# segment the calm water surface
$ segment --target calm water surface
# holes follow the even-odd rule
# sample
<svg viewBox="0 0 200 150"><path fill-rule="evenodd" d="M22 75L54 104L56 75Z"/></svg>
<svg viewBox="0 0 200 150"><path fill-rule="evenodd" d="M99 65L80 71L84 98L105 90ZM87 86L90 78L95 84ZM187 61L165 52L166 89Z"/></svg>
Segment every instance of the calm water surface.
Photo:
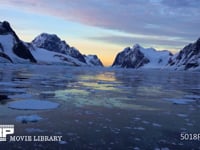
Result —
<svg viewBox="0 0 200 150"><path fill-rule="evenodd" d="M20 135L61 135L64 143L54 142L0 142L0 148L9 149L83 149L114 150L118 149L127 150L150 149L155 150L164 149L177 150L200 149L200 140L181 140L181 133L195 133L200 134L200 72L183 72L164 70L153 70L149 69L143 70L100 68L85 68L77 67L55 66L23 65L11 65L1 64L0 69L0 124L15 124L15 136ZM60 104L58 108L51 110L20 110L8 108L8 104L13 101L26 100L40 100L56 102ZM30 122L26 123L17 121L16 117L23 115L37 115L43 118L37 122Z"/></svg>

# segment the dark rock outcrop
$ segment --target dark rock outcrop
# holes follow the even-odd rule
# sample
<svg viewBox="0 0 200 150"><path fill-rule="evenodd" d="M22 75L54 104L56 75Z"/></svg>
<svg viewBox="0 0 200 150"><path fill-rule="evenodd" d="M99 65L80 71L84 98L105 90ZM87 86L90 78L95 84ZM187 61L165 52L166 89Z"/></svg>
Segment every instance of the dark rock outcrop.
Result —
<svg viewBox="0 0 200 150"><path fill-rule="evenodd" d="M9 62L13 62L16 60L12 60L7 53L9 51L13 52L14 54L20 58L24 59L28 59L30 62L34 62L34 63L38 62L36 60L31 53L28 48L19 38L11 27L9 23L6 21L2 22L0 22L0 35L2 36L11 35L12 39L9 41L12 41L12 43L1 43L4 41L0 41L0 47L1 51L2 51L0 56L8 59L9 60L11 61ZM12 49L7 50L9 49L4 48L4 44L8 44L11 45Z"/></svg>
<svg viewBox="0 0 200 150"><path fill-rule="evenodd" d="M5 53L1 52L0 53L0 57L4 58L11 62L12 63L13 63L12 59L7 55Z"/></svg>
<svg viewBox="0 0 200 150"><path fill-rule="evenodd" d="M172 57L168 63L168 65L176 68L177 69L182 69L187 70L193 68L200 67L200 38L194 43L189 44L186 46L178 53L173 57Z"/></svg>
<svg viewBox="0 0 200 150"><path fill-rule="evenodd" d="M135 44L133 47L133 48L128 47L123 50L122 52L118 53L112 66L115 67L129 68L133 68L135 69L143 67L150 68L162 68L166 66L169 59L172 55L170 52L166 50L162 51L158 51L152 48L144 48L139 45L140 44Z"/></svg>
<svg viewBox="0 0 200 150"><path fill-rule="evenodd" d="M138 68L148 63L149 63L150 60L144 56L144 54L140 51L140 47L139 45L135 45L132 50L130 47L125 48L122 52L118 53L112 66L119 66L123 68Z"/></svg>

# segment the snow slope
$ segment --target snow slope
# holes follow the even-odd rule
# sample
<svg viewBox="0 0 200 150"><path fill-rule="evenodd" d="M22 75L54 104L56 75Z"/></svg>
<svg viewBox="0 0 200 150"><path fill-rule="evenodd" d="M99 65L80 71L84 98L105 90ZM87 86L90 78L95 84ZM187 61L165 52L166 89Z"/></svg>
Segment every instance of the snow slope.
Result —
<svg viewBox="0 0 200 150"><path fill-rule="evenodd" d="M35 48L31 50L32 55L36 58L37 58L38 63L41 64L64 64L74 66L84 66L88 65L70 56L56 52L49 51L45 49L41 48L36 48L35 46Z"/></svg>
<svg viewBox="0 0 200 150"><path fill-rule="evenodd" d="M14 53L13 51L14 43L16 43L16 42L12 34L8 34L6 35L0 35L0 39L1 47L2 47L0 51L12 60L6 59L4 57L4 59L0 57L1 62L13 62L17 63L30 62L19 57L15 54Z"/></svg>
<svg viewBox="0 0 200 150"><path fill-rule="evenodd" d="M88 55L83 57L85 58L87 64L90 66L103 66L103 64L99 58L95 55Z"/></svg>

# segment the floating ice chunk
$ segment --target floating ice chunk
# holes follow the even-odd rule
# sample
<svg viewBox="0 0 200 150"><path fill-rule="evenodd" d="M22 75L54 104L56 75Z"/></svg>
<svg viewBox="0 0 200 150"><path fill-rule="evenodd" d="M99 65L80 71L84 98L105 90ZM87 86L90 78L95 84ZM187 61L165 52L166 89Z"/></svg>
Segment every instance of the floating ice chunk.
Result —
<svg viewBox="0 0 200 150"><path fill-rule="evenodd" d="M187 126L193 126L193 123L187 123Z"/></svg>
<svg viewBox="0 0 200 150"><path fill-rule="evenodd" d="M15 109L30 110L39 110L50 109L54 109L58 107L60 105L57 103L48 101L36 100L19 100L21 101L16 101L8 103L8 107L11 108Z"/></svg>
<svg viewBox="0 0 200 150"><path fill-rule="evenodd" d="M186 95L185 98L194 99L200 99L200 95Z"/></svg>
<svg viewBox="0 0 200 150"><path fill-rule="evenodd" d="M153 150L169 150L169 148L165 147L163 148L156 148Z"/></svg>
<svg viewBox="0 0 200 150"><path fill-rule="evenodd" d="M134 138L135 141L141 141L141 139L139 138Z"/></svg>
<svg viewBox="0 0 200 150"><path fill-rule="evenodd" d="M174 98L171 99L165 98L165 100L173 102L175 104L188 104L194 102L195 102L195 100L187 99L174 99L176 98L172 99Z"/></svg>
<svg viewBox="0 0 200 150"><path fill-rule="evenodd" d="M162 150L171 150L169 148L165 147L163 148L160 149Z"/></svg>
<svg viewBox="0 0 200 150"><path fill-rule="evenodd" d="M41 117L37 115L31 115L27 116L18 116L16 117L16 121L24 123L32 122L36 122L43 119L41 118L43 117Z"/></svg>
<svg viewBox="0 0 200 150"><path fill-rule="evenodd" d="M149 124L149 121L144 121L146 120L142 121L142 123L147 124Z"/></svg>
<svg viewBox="0 0 200 150"><path fill-rule="evenodd" d="M180 128L181 131L187 131L187 129L185 128Z"/></svg>
<svg viewBox="0 0 200 150"><path fill-rule="evenodd" d="M30 94L18 94L14 95L10 95L9 98L14 99L24 99L31 98L33 96Z"/></svg>
<svg viewBox="0 0 200 150"><path fill-rule="evenodd" d="M139 117L135 117L134 120L137 121L141 120L141 118Z"/></svg>
<svg viewBox="0 0 200 150"><path fill-rule="evenodd" d="M59 144L67 144L67 142L65 141L59 141Z"/></svg>
<svg viewBox="0 0 200 150"><path fill-rule="evenodd" d="M136 127L133 129L137 130L141 130L142 131L146 129L142 127Z"/></svg>
<svg viewBox="0 0 200 150"><path fill-rule="evenodd" d="M94 123L91 121L89 121L88 124L91 125Z"/></svg>
<svg viewBox="0 0 200 150"><path fill-rule="evenodd" d="M186 117L188 117L188 115L184 114L177 114L177 116L185 118Z"/></svg>
<svg viewBox="0 0 200 150"><path fill-rule="evenodd" d="M129 130L133 128L131 127L127 126L123 128L128 129L129 129Z"/></svg>
<svg viewBox="0 0 200 150"><path fill-rule="evenodd" d="M151 124L155 127L162 127L162 125L157 123L153 123Z"/></svg>
<svg viewBox="0 0 200 150"><path fill-rule="evenodd" d="M1 93L25 93L25 89L19 88L14 88L11 87L3 89L1 87Z"/></svg>
<svg viewBox="0 0 200 150"><path fill-rule="evenodd" d="M36 128L26 128L25 131L29 133L33 133L37 132L41 133L46 131Z"/></svg>
<svg viewBox="0 0 200 150"><path fill-rule="evenodd" d="M12 87L15 86L19 85L12 82L0 82L0 86L10 86Z"/></svg>

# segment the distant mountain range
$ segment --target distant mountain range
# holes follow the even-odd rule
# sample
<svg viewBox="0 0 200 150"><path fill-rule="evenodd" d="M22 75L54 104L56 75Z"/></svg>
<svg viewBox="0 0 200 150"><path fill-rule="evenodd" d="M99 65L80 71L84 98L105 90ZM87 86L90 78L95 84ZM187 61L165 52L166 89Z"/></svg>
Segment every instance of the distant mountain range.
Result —
<svg viewBox="0 0 200 150"><path fill-rule="evenodd" d="M0 62L5 63L26 63L49 64L62 64L74 66L103 66L101 60L95 55L88 55L88 56L81 54L79 50L73 47L69 46L66 42L61 40L57 35L53 34L43 33L38 36L30 43L25 42L21 41L10 25L7 21L3 21L5 22L0 22ZM144 48L138 44L135 44L132 48L128 47L119 53L117 55L111 67L124 68L132 68L136 69L141 68L173 69L178 70L200 70L200 38L194 43L190 44L186 46L176 54L174 56L169 50L159 51L153 48Z"/></svg>
<svg viewBox="0 0 200 150"><path fill-rule="evenodd" d="M144 48L138 44L134 44L133 48L128 47L123 50L122 52L118 53L112 65L112 67L131 68L137 69L140 68L152 68L163 69L165 68L179 70L200 70L200 37L196 42L188 45L184 47L181 51L174 55L169 51L165 50L163 51L158 51L153 48Z"/></svg>
<svg viewBox="0 0 200 150"><path fill-rule="evenodd" d="M80 53L76 48L72 47L69 46L65 41L61 41L61 40L57 35L51 34L43 33L38 36L30 43L23 42L23 41L19 39L19 38L12 28L8 22L4 21L5 22L0 22L0 62L21 63L29 63L29 62L41 64L63 64L75 66L103 66L102 62L99 59L96 55L89 55L87 56Z"/></svg>

